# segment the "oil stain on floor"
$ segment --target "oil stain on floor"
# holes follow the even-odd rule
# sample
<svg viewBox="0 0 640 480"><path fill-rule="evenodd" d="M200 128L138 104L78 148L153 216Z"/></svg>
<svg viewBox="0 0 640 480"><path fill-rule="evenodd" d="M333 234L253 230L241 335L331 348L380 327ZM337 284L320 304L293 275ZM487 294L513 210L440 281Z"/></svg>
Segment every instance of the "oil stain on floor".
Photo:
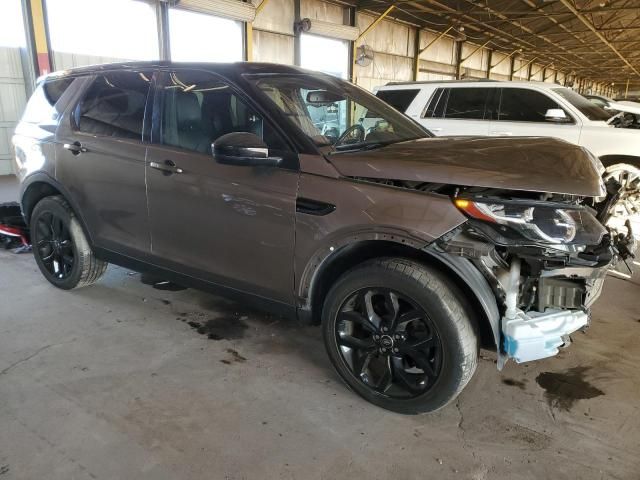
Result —
<svg viewBox="0 0 640 480"><path fill-rule="evenodd" d="M603 391L593 386L585 380L585 375L591 367L574 367L562 373L548 372L541 372L536 379L537 384L545 390L545 395L550 406L555 407L561 410L569 411L573 406L577 400L590 399L606 394Z"/></svg>
<svg viewBox="0 0 640 480"><path fill-rule="evenodd" d="M502 383L508 386L511 386L516 387L522 390L526 390L526 383L523 381L521 381L509 378L502 379Z"/></svg>
<svg viewBox="0 0 640 480"><path fill-rule="evenodd" d="M231 340L243 338L249 326L243 319L235 316L225 316L214 318L203 322L197 321L189 321L184 317L178 319L185 321L198 333L212 340L222 340L224 339Z"/></svg>

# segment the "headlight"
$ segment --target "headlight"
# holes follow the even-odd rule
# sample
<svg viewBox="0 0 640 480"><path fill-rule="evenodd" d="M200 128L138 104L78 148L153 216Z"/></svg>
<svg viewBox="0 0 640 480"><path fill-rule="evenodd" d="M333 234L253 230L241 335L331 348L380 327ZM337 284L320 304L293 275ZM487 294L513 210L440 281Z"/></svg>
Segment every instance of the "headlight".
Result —
<svg viewBox="0 0 640 480"><path fill-rule="evenodd" d="M580 208L563 208L513 201L501 203L480 202L463 199L455 199L456 206L470 217L491 224L505 237L513 237L513 232L535 243L552 244L567 244L596 245L600 243L606 230L588 210Z"/></svg>

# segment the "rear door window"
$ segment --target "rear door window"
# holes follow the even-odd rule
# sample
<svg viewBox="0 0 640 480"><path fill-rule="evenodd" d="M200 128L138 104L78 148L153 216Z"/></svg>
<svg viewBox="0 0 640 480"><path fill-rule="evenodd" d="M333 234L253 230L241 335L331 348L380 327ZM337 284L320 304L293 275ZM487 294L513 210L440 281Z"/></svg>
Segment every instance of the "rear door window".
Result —
<svg viewBox="0 0 640 480"><path fill-rule="evenodd" d="M390 105L400 112L404 113L416 97L420 90L418 89L402 89L398 90L379 90L376 94L376 96Z"/></svg>
<svg viewBox="0 0 640 480"><path fill-rule="evenodd" d="M528 89L512 88L503 88L501 98L498 117L498 120L503 121L538 122L546 122L545 115L549 109L561 109L557 102L540 92Z"/></svg>
<svg viewBox="0 0 640 480"><path fill-rule="evenodd" d="M451 88L447 102L444 117L451 119L484 119L486 103L490 89L486 88Z"/></svg>
<svg viewBox="0 0 640 480"><path fill-rule="evenodd" d="M142 135L146 104L152 76L152 72L112 72L97 76L87 91L78 107L76 114L76 121L78 130L85 133L100 136L135 139L142 140Z"/></svg>
<svg viewBox="0 0 640 480"><path fill-rule="evenodd" d="M55 106L58 101L75 78L67 77L65 78L57 79L45 81L35 90L30 99L23 114L22 121L35 124L42 123L47 123L53 120L56 120L59 112L56 111Z"/></svg>

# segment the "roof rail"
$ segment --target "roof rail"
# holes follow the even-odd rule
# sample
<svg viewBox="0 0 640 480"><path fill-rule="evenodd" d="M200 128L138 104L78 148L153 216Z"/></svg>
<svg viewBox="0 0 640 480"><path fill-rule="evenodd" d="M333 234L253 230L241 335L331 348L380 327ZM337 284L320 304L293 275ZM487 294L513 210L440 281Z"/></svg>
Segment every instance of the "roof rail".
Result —
<svg viewBox="0 0 640 480"><path fill-rule="evenodd" d="M414 85L425 84L432 84L453 83L476 82L486 82L490 83L495 82L501 82L501 80L487 79L464 79L460 80L440 80L418 81L409 81L393 82L389 82L384 86Z"/></svg>

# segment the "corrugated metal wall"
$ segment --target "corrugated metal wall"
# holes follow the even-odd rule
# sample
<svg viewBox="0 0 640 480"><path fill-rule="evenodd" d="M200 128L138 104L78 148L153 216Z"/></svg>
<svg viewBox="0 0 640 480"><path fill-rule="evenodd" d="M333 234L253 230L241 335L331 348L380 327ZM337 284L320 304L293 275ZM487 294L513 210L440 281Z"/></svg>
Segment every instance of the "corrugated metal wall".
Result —
<svg viewBox="0 0 640 480"><path fill-rule="evenodd" d="M26 103L26 89L21 56L21 48L0 47L0 176L12 173L12 164L11 159L13 154L10 140L15 126L21 115Z"/></svg>
<svg viewBox="0 0 640 480"><path fill-rule="evenodd" d="M412 79L413 71L413 61L415 34L413 27L391 21L383 20L368 33L359 43L368 45L374 50L374 60L369 66L354 66L356 82L361 86L370 90L389 81L406 81ZM356 16L356 25L362 32L374 21L375 17L358 12Z"/></svg>

